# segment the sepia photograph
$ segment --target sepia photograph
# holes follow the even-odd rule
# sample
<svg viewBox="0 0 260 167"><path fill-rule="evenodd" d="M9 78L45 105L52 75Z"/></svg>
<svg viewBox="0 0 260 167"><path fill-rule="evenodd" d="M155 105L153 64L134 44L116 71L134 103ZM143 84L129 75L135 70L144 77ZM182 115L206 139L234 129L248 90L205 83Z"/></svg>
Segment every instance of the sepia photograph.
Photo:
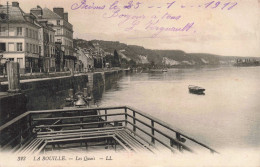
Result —
<svg viewBox="0 0 260 167"><path fill-rule="evenodd" d="M227 166L256 167L260 166L260 0L114 0L0 0L0 167L61 167L78 166L83 167L126 166L131 167L206 166Z"/></svg>

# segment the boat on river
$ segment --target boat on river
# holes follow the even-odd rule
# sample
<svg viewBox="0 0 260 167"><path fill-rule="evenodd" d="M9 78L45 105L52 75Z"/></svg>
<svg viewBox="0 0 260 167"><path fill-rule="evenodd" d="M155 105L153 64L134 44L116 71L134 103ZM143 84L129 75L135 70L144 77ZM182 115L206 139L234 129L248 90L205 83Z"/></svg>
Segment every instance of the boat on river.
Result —
<svg viewBox="0 0 260 167"><path fill-rule="evenodd" d="M189 85L188 88L190 93L197 94L204 94L205 89L201 87L192 85Z"/></svg>

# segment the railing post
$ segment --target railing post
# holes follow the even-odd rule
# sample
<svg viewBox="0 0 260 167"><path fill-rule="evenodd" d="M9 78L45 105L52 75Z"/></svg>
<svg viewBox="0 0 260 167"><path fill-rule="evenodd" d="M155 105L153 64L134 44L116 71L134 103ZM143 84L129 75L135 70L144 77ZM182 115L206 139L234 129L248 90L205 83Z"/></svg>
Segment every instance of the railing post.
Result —
<svg viewBox="0 0 260 167"><path fill-rule="evenodd" d="M19 133L20 137L20 147L22 145L23 139L22 135L23 133L23 128L22 130L23 124L22 126L20 121L20 133L19 131L20 135Z"/></svg>
<svg viewBox="0 0 260 167"><path fill-rule="evenodd" d="M62 118L65 114L66 116L65 112L61 112ZM63 120L61 118L60 123L61 124L63 124Z"/></svg>
<svg viewBox="0 0 260 167"><path fill-rule="evenodd" d="M107 121L107 109L105 109L105 121Z"/></svg>
<svg viewBox="0 0 260 167"><path fill-rule="evenodd" d="M180 134L176 132L176 137L177 141L181 142L181 138ZM180 144L177 144L177 147L179 151L182 151L182 148Z"/></svg>
<svg viewBox="0 0 260 167"><path fill-rule="evenodd" d="M83 124L82 126L83 122L83 118L80 118L80 124L81 124L80 128L83 129ZM82 111L79 111L79 116L82 116Z"/></svg>
<svg viewBox="0 0 260 167"><path fill-rule="evenodd" d="M133 124L136 125L136 122L135 117L136 113L137 112L133 111ZM136 127L134 125L133 127L133 131L135 132L136 131Z"/></svg>
<svg viewBox="0 0 260 167"><path fill-rule="evenodd" d="M127 108L125 106L125 127L127 127Z"/></svg>
<svg viewBox="0 0 260 167"><path fill-rule="evenodd" d="M155 132L154 134L154 128L153 130L154 126L154 122L155 121L151 120L151 126L152 126L151 130L152 136L153 136L154 136ZM154 145L155 143L155 141L154 137L152 137L151 136L151 141Z"/></svg>
<svg viewBox="0 0 260 167"><path fill-rule="evenodd" d="M31 114L28 115L28 120L29 130L31 133L32 129L32 121Z"/></svg>
<svg viewBox="0 0 260 167"><path fill-rule="evenodd" d="M107 110L105 108L105 121L107 121L107 115L106 117L107 113ZM103 124L106 125L108 123Z"/></svg>

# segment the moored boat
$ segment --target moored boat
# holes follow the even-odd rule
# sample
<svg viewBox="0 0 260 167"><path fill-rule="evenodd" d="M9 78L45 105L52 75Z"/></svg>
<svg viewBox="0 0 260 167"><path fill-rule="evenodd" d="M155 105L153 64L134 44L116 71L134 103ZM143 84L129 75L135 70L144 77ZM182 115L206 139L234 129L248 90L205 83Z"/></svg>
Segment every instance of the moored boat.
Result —
<svg viewBox="0 0 260 167"><path fill-rule="evenodd" d="M192 85L189 85L188 88L190 93L199 94L204 94L205 89L201 87Z"/></svg>

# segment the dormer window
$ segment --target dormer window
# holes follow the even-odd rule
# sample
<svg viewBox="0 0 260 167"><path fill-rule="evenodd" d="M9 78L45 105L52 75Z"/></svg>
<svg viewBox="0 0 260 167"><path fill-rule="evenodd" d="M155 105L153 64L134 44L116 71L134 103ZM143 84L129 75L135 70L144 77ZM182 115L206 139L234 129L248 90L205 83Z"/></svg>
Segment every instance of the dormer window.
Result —
<svg viewBox="0 0 260 167"><path fill-rule="evenodd" d="M3 20L7 20L7 14L5 13L0 13L0 20L5 21Z"/></svg>
<svg viewBox="0 0 260 167"><path fill-rule="evenodd" d="M6 35L6 27L0 27L0 36L2 36Z"/></svg>
<svg viewBox="0 0 260 167"><path fill-rule="evenodd" d="M60 25L60 20L57 20L57 25Z"/></svg>

